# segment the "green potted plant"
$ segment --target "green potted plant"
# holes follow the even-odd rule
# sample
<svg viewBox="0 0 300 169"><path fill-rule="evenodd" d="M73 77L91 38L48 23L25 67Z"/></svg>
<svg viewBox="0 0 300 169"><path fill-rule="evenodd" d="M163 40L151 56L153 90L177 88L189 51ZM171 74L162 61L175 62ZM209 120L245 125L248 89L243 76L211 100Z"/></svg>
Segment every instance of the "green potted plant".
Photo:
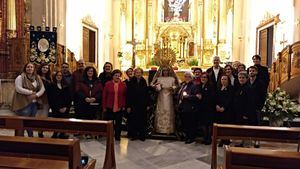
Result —
<svg viewBox="0 0 300 169"><path fill-rule="evenodd" d="M192 67L197 67L198 65L198 59L194 58L193 58L189 60L188 60L187 64L191 67L194 68Z"/></svg>
<svg viewBox="0 0 300 169"><path fill-rule="evenodd" d="M270 126L283 126L283 123L286 119L288 123L294 120L298 115L299 111L299 107L296 103L291 100L289 94L285 91L279 88L276 89L276 90L271 93L268 93L262 112L264 117L269 120Z"/></svg>

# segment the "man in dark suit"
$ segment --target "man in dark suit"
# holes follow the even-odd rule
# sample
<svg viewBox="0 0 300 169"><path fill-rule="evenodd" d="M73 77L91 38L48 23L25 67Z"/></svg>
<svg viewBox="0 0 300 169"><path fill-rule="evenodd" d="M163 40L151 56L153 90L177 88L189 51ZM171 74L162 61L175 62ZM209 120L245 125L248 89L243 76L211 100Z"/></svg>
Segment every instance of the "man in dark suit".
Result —
<svg viewBox="0 0 300 169"><path fill-rule="evenodd" d="M183 129L186 134L186 137L185 144L188 144L193 143L196 135L196 130L197 122L196 118L197 110L197 105L200 99L201 99L201 95L199 90L193 82L193 76L191 72L185 72L184 77L185 81L183 82L179 91L178 92L178 103L179 107L178 107L183 126Z"/></svg>
<svg viewBox="0 0 300 169"><path fill-rule="evenodd" d="M249 72L249 79L247 83L249 89L248 92L248 103L247 108L248 120L247 118L248 125L260 125L261 117L261 111L264 105L264 104L266 97L267 92L265 84L262 80L258 78L258 68L255 66L250 66L248 70ZM255 148L259 148L260 147L259 142L256 141L254 145Z"/></svg>
<svg viewBox="0 0 300 169"><path fill-rule="evenodd" d="M208 73L211 84L215 90L217 88L217 84L219 83L221 76L222 75L224 71L222 67L220 65L220 57L218 56L214 56L213 61L213 66L211 68L207 69L207 73Z"/></svg>
<svg viewBox="0 0 300 169"><path fill-rule="evenodd" d="M266 96L266 92L264 88L264 84L257 76L258 72L258 68L255 66L250 66L248 70L249 72L249 79L247 83L247 84L249 88L249 101L248 108L249 120L248 118L249 125L258 125L260 121L260 113L264 105L265 100Z"/></svg>
<svg viewBox="0 0 300 169"><path fill-rule="evenodd" d="M257 78L261 80L264 85L266 92L269 84L270 79L268 69L267 67L261 65L261 57L258 55L254 55L252 58L254 65L255 66L256 66L258 70L257 74Z"/></svg>

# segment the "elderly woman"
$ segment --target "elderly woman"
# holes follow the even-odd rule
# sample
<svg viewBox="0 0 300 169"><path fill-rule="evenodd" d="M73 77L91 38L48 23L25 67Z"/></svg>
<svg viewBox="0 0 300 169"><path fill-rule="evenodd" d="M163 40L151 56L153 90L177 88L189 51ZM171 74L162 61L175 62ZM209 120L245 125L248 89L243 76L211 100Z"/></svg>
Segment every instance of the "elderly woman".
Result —
<svg viewBox="0 0 300 169"><path fill-rule="evenodd" d="M13 111L15 111L17 115L22 116L35 117L37 112L37 102L41 103L41 99L39 98L44 94L45 90L43 83L41 79L35 72L35 67L32 63L28 63L24 66L22 74L17 77L15 81L15 92L13 97L12 106ZM27 131L29 137L33 137L33 132L28 130Z"/></svg>
<svg viewBox="0 0 300 169"><path fill-rule="evenodd" d="M186 134L186 138L185 143L188 144L194 142L196 132L197 124L196 111L197 113L197 106L199 103L200 98L201 100L201 95L198 89L194 83L193 82L193 76L191 72L185 72L184 77L184 81L178 93L179 101L179 110L182 121L184 131Z"/></svg>
<svg viewBox="0 0 300 169"><path fill-rule="evenodd" d="M138 68L134 70L134 74L135 76L131 78L130 85L127 86L127 111L129 114L129 124L128 129L130 134L132 138L132 140L139 139L143 141L145 140L146 133L147 119L147 107L149 103L149 99L147 82L146 81L143 77L143 70L140 68Z"/></svg>

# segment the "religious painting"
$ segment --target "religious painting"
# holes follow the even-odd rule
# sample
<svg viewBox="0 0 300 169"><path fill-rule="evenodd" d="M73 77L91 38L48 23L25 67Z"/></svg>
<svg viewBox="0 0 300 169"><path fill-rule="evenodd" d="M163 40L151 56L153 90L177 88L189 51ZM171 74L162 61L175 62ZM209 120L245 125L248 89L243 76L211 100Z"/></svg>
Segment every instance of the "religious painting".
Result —
<svg viewBox="0 0 300 169"><path fill-rule="evenodd" d="M189 0L165 0L164 3L164 22L188 22L189 20Z"/></svg>
<svg viewBox="0 0 300 169"><path fill-rule="evenodd" d="M49 31L49 28L46 28L46 31L41 31L40 27L39 29L38 27L38 31L34 31L32 26L30 33L30 61L39 64L46 63L44 64L52 63L56 63L57 53L56 51L57 47L57 37L56 28L54 28L54 31Z"/></svg>

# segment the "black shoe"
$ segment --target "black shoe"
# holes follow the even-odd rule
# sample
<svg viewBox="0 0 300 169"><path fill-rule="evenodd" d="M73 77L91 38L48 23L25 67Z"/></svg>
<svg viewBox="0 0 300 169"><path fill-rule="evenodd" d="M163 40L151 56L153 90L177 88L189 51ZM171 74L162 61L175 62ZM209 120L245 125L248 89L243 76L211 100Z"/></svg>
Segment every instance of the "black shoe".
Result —
<svg viewBox="0 0 300 169"><path fill-rule="evenodd" d="M218 145L218 147L223 147L224 143L222 142L221 141Z"/></svg>
<svg viewBox="0 0 300 169"><path fill-rule="evenodd" d="M38 133L38 137L40 138L44 138L44 137L43 133Z"/></svg>
<svg viewBox="0 0 300 169"><path fill-rule="evenodd" d="M190 144L194 142L194 139L187 139L185 142L185 144Z"/></svg>
<svg viewBox="0 0 300 169"><path fill-rule="evenodd" d="M138 140L145 141L145 137L140 137L142 138L138 138L140 139Z"/></svg>
<svg viewBox="0 0 300 169"><path fill-rule="evenodd" d="M254 148L260 148L260 144L254 144Z"/></svg>

